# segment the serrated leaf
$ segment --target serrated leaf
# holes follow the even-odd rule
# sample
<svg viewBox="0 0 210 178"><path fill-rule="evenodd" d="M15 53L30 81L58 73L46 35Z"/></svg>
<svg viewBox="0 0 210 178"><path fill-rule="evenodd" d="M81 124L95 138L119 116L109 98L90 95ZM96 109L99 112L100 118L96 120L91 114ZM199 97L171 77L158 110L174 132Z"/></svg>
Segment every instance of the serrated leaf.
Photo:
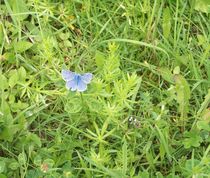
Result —
<svg viewBox="0 0 210 178"><path fill-rule="evenodd" d="M35 163L33 164L40 166L42 162L42 159L40 155L36 155L33 162Z"/></svg>
<svg viewBox="0 0 210 178"><path fill-rule="evenodd" d="M10 163L8 167L13 170L17 170L19 168L19 164L15 159L14 161Z"/></svg>
<svg viewBox="0 0 210 178"><path fill-rule="evenodd" d="M47 165L49 169L53 167L55 163L54 160L50 159L46 159L43 161L44 162L42 163Z"/></svg>
<svg viewBox="0 0 210 178"><path fill-rule="evenodd" d="M184 147L187 149L191 147L199 147L201 142L202 142L202 140L201 136L200 136L198 131L194 130L193 130L189 132L185 132L184 134L185 138L183 141Z"/></svg>
<svg viewBox="0 0 210 178"><path fill-rule="evenodd" d="M128 163L128 159L127 156L128 158L128 154L127 151L128 153L127 147L127 143L125 140L124 143L122 147L122 157L123 163L122 172L125 176L126 175Z"/></svg>
<svg viewBox="0 0 210 178"><path fill-rule="evenodd" d="M19 42L15 42L13 45L14 48L16 52L21 53L27 50L33 46L33 44L27 41L17 41Z"/></svg>
<svg viewBox="0 0 210 178"><path fill-rule="evenodd" d="M21 165L25 165L27 161L27 158L25 153L23 152L19 154L18 157L18 161Z"/></svg>

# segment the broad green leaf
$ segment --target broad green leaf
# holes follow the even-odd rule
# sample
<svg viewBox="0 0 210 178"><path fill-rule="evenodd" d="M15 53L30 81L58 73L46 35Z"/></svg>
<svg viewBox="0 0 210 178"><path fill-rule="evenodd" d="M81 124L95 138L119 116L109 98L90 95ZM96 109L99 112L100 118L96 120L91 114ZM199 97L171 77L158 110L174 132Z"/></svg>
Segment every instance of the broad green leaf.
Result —
<svg viewBox="0 0 210 178"><path fill-rule="evenodd" d="M206 43L207 43L207 41L204 35L197 34L199 35L197 35L198 41L198 45L201 46L205 47Z"/></svg>
<svg viewBox="0 0 210 178"><path fill-rule="evenodd" d="M36 155L33 162L34 162L35 165L40 166L42 162L42 159L40 155Z"/></svg>
<svg viewBox="0 0 210 178"><path fill-rule="evenodd" d="M17 83L19 78L18 75L16 68L15 70L11 70L10 73L11 75L9 79L9 85L12 89Z"/></svg>
<svg viewBox="0 0 210 178"><path fill-rule="evenodd" d="M190 88L188 83L186 79L181 75L180 74L176 74L175 76L174 74L174 80L176 85L175 87L176 95L177 93L176 99L179 105L179 112L181 113L181 117L182 119L186 119L188 111L190 95L191 95Z"/></svg>
<svg viewBox="0 0 210 178"><path fill-rule="evenodd" d="M1 83L0 86L0 90L3 89L3 90L8 88L8 82L6 77L2 74L0 74L0 79Z"/></svg>
<svg viewBox="0 0 210 178"><path fill-rule="evenodd" d="M27 41L21 41L13 43L13 46L16 52L21 53L27 50L33 46L33 44Z"/></svg>
<svg viewBox="0 0 210 178"><path fill-rule="evenodd" d="M159 150L161 161L163 161L166 153L164 146L163 142L162 144L161 142L159 149Z"/></svg>
<svg viewBox="0 0 210 178"><path fill-rule="evenodd" d="M27 170L27 173L25 178L39 178L43 177L43 172L42 174L41 170L35 169L29 169L31 170Z"/></svg>
<svg viewBox="0 0 210 178"><path fill-rule="evenodd" d="M97 99L92 98L88 98L86 99L87 103L87 104L89 108L92 112L96 112L100 113L103 109L103 101L101 101Z"/></svg>
<svg viewBox="0 0 210 178"><path fill-rule="evenodd" d="M187 66L190 61L189 59L189 55L185 55L187 54L183 55L175 54L175 58L178 65L183 65Z"/></svg>
<svg viewBox="0 0 210 178"><path fill-rule="evenodd" d="M163 34L166 39L169 37L171 29L171 18L170 11L169 7L168 7L164 9L163 14L163 21L162 26L163 30Z"/></svg>
<svg viewBox="0 0 210 178"><path fill-rule="evenodd" d="M3 174L0 173L0 178L7 178L7 176Z"/></svg>
<svg viewBox="0 0 210 178"><path fill-rule="evenodd" d="M24 109L28 107L29 106L28 103L21 102L19 99L18 102L16 102L12 103L11 107L9 108L14 112L19 112Z"/></svg>
<svg viewBox="0 0 210 178"><path fill-rule="evenodd" d="M54 160L50 159L45 159L43 162L43 164L46 164L50 170L54 165L55 164Z"/></svg>
<svg viewBox="0 0 210 178"><path fill-rule="evenodd" d="M95 61L98 68L101 69L103 67L105 60L105 56L103 55L104 54L98 51L96 51L95 57Z"/></svg>
<svg viewBox="0 0 210 178"><path fill-rule="evenodd" d="M69 47L69 48L73 46L71 42L68 40L66 40L63 42L65 47Z"/></svg>
<svg viewBox="0 0 210 178"><path fill-rule="evenodd" d="M7 62L8 60L8 63L12 64L16 62L16 58L14 53L12 52L6 52L5 54L4 52L4 57Z"/></svg>
<svg viewBox="0 0 210 178"><path fill-rule="evenodd" d="M195 0L195 8L194 6L195 10L200 11L206 13L210 13L210 0Z"/></svg>
<svg viewBox="0 0 210 178"><path fill-rule="evenodd" d="M8 166L9 168L13 170L17 170L18 169L20 165L19 164L16 160L13 160Z"/></svg>
<svg viewBox="0 0 210 178"><path fill-rule="evenodd" d="M189 132L185 132L184 134L185 138L183 141L184 147L187 149L191 147L199 147L201 142L202 142L202 140L201 136L200 136L198 131L194 130L193 130Z"/></svg>
<svg viewBox="0 0 210 178"><path fill-rule="evenodd" d="M185 166L184 164L182 169L185 171L183 171L184 177L193 177L204 178L205 176L204 177L200 175L199 177L199 171L200 173L199 168L200 170L199 165L199 163L201 167L202 165L199 160L195 159L196 158L192 158L188 160L185 162ZM203 170L202 172L204 171L204 167L202 168Z"/></svg>
<svg viewBox="0 0 210 178"><path fill-rule="evenodd" d="M174 83L173 78L173 74L172 73L168 68L164 67L159 67L161 68L157 68L157 70L164 80L165 80L170 83Z"/></svg>
<svg viewBox="0 0 210 178"><path fill-rule="evenodd" d="M20 81L24 81L26 78L27 74L25 69L22 65L18 70L17 72L18 72L19 79Z"/></svg>
<svg viewBox="0 0 210 178"><path fill-rule="evenodd" d="M14 15L15 13L15 17L13 14L13 18L15 18L19 20L20 21L25 19L29 16L28 15L29 10L28 10L26 2L23 0L10 0L8 1L11 8L13 12Z"/></svg>
<svg viewBox="0 0 210 178"><path fill-rule="evenodd" d="M139 177L146 178L150 178L150 176L149 172L145 171L139 171L138 177L134 177L137 178L141 178Z"/></svg>
<svg viewBox="0 0 210 178"><path fill-rule="evenodd" d="M197 123L197 127L199 130L203 130L202 129L210 132L210 127L209 122L205 120L206 121L198 121Z"/></svg>
<svg viewBox="0 0 210 178"><path fill-rule="evenodd" d="M70 33L59 33L59 35L60 39L64 41L67 40L68 40L69 36L70 38Z"/></svg>
<svg viewBox="0 0 210 178"><path fill-rule="evenodd" d="M11 142L13 139L15 135L18 130L18 126L16 125L8 125L10 126L5 126L0 132L0 140L3 140Z"/></svg>
<svg viewBox="0 0 210 178"><path fill-rule="evenodd" d="M174 74L177 75L175 74L180 74L180 67L178 66L176 66L173 71Z"/></svg>
<svg viewBox="0 0 210 178"><path fill-rule="evenodd" d="M205 111L203 111L202 115L202 119L208 122L209 124L210 122L210 108L206 109Z"/></svg>
<svg viewBox="0 0 210 178"><path fill-rule="evenodd" d="M66 104L65 107L65 111L71 114L73 113L77 113L80 112L81 108L82 110L82 105L83 105L81 101L81 98L70 98Z"/></svg>
<svg viewBox="0 0 210 178"><path fill-rule="evenodd" d="M6 163L5 165L5 161L0 161L0 173L3 173L5 169Z"/></svg>
<svg viewBox="0 0 210 178"><path fill-rule="evenodd" d="M162 172L156 172L156 178L164 178L164 176L160 173Z"/></svg>
<svg viewBox="0 0 210 178"><path fill-rule="evenodd" d="M36 145L39 147L41 147L41 140L40 139L36 134L30 133L29 135L28 133L27 140L28 144L33 145L35 144Z"/></svg>
<svg viewBox="0 0 210 178"><path fill-rule="evenodd" d="M11 112L10 107L7 102L6 100L2 100L1 105L1 110L3 113L3 118L5 118L4 123L5 121L7 125L9 125L13 123L12 119L13 121L13 118L11 116Z"/></svg>

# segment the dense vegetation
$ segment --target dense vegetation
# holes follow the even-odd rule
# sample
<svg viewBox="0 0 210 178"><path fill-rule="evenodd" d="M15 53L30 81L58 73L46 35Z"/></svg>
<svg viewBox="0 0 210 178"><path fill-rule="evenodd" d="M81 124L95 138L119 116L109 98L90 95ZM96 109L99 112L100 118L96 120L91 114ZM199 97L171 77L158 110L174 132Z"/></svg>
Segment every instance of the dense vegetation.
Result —
<svg viewBox="0 0 210 178"><path fill-rule="evenodd" d="M29 178L47 177L51 178L64 177L111 177L115 178L184 177L204 178L210 176L210 134L210 42L210 0L80 0L0 0L0 177ZM61 74L62 68L82 74L92 73L93 77L85 92L71 91L67 90Z"/></svg>

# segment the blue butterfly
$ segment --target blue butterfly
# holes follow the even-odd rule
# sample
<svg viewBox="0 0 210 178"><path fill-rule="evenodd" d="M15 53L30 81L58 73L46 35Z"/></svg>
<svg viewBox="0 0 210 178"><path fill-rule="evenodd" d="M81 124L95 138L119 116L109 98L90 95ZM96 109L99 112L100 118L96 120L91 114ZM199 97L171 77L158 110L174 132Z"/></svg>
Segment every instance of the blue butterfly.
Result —
<svg viewBox="0 0 210 178"><path fill-rule="evenodd" d="M76 74L78 73L67 70L62 70L62 72L61 73L63 78L66 82L66 88L70 90L71 88L71 91L76 91L76 90L80 92L82 92L86 90L87 88L87 83L88 85L91 81L93 77L93 74L89 73L86 73L82 75L80 74Z"/></svg>

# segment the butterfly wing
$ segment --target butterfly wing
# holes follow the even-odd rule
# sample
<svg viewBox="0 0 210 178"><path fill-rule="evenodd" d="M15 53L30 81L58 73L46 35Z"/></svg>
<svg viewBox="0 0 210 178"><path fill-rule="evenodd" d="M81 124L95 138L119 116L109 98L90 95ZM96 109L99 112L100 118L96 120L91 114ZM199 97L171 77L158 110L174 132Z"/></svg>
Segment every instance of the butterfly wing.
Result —
<svg viewBox="0 0 210 178"><path fill-rule="evenodd" d="M75 75L75 73L68 70L62 70L61 75L62 73L62 78L66 81L70 81L74 79Z"/></svg>
<svg viewBox="0 0 210 178"><path fill-rule="evenodd" d="M62 70L62 72L61 73L63 78L66 82L66 88L72 91L76 91L76 90L80 92L82 92L86 90L87 88L87 83L88 85L91 81L93 76L91 73L86 73L82 75L78 74L77 74L74 72L72 72L68 70Z"/></svg>
<svg viewBox="0 0 210 178"><path fill-rule="evenodd" d="M82 92L86 90L87 89L87 85L83 80L79 80L77 83L77 90L80 92Z"/></svg>
<svg viewBox="0 0 210 178"><path fill-rule="evenodd" d="M66 87L69 91L71 88L71 91L76 91L77 89L77 82L74 80L69 80L71 81L67 81L66 83Z"/></svg>
<svg viewBox="0 0 210 178"><path fill-rule="evenodd" d="M91 81L93 77L93 74L89 73L86 73L82 75L81 78L84 83L89 84Z"/></svg>

